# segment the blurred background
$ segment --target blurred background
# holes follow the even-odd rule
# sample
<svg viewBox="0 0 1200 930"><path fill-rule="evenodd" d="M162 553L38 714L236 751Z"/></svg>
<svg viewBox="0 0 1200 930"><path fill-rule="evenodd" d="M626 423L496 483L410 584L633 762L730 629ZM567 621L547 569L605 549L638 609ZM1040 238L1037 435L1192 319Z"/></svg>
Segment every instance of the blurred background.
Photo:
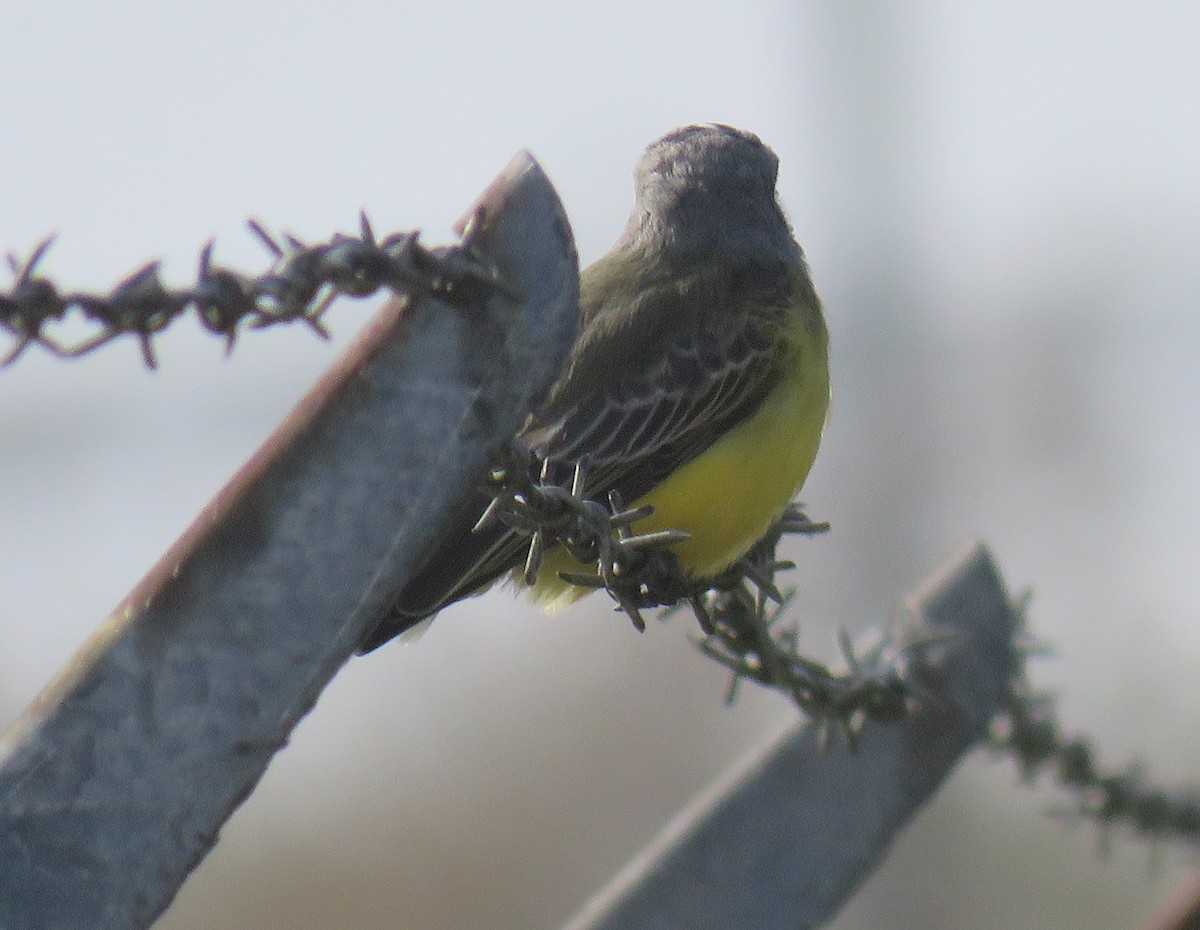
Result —
<svg viewBox="0 0 1200 930"><path fill-rule="evenodd" d="M354 227L363 207L382 231L420 227L435 242L518 148L535 152L563 195L585 263L601 255L620 230L631 202L631 166L644 144L681 123L719 120L757 131L782 157L781 191L825 302L833 339L834 403L823 450L802 497L833 533L794 546L805 644L830 656L838 626L860 631L884 622L918 583L971 538L989 542L1014 589L1033 587L1032 625L1059 653L1035 666L1036 681L1059 692L1067 725L1096 735L1111 766L1144 759L1164 782L1198 781L1200 616L1200 100L1199 13L1188 3L910 3L615 0L606 4L246 3L212 0L204 4L9 4L0 72L0 247L26 254L49 231L61 233L43 268L68 289L104 289L151 257L177 285L190 280L201 244L215 234L218 260L258 271L267 257L242 225L250 215L314 241ZM556 928L701 788L749 748L795 720L783 699L747 690L732 710L722 704L726 676L687 642L694 626L681 615L638 636L600 597L548 618L503 591L454 607L417 643L351 662L335 680L159 924L160 928ZM371 308L345 302L331 313L332 344L299 327L245 334L230 359L188 319L158 340L160 371L145 372L133 340L66 364L34 349L0 376L0 722L10 722L342 349ZM840 917L836 928L1133 927L1196 862L1122 838L1101 858L1097 831L1045 816L1062 796L1022 786L1012 768L980 752L967 760Z"/></svg>

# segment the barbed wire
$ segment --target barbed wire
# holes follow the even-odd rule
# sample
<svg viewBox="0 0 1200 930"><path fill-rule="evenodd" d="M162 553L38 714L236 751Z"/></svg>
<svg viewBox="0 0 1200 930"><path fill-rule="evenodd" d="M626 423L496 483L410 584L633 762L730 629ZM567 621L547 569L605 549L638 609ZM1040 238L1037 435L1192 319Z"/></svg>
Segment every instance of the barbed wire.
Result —
<svg viewBox="0 0 1200 930"><path fill-rule="evenodd" d="M476 527L480 529L499 521L529 538L523 572L526 583L534 583L545 551L561 545L579 562L596 566L594 572L559 572L561 579L576 585L605 590L639 630L645 629L644 610L665 606L669 612L688 605L704 635L696 641L702 652L731 670L729 700L733 700L743 679L781 690L820 727L823 743L839 737L853 747L866 720L895 720L904 716L921 694L920 671L929 666L946 640L939 633L909 624L859 650L843 632L839 642L847 670L841 674L800 652L798 626L781 623L794 594L779 591L775 575L795 566L776 557L776 548L784 535L816 536L827 531L830 525L808 519L799 503L790 505L764 538L719 577L695 580L688 577L669 547L689 537L676 529L636 535L631 526L652 512L651 506L627 509L619 494L610 491L606 505L586 498L587 460L576 463L568 486L548 479L549 468L515 449L507 463L493 472L495 496Z"/></svg>
<svg viewBox="0 0 1200 930"><path fill-rule="evenodd" d="M1029 782L1047 776L1075 798L1072 807L1052 812L1059 816L1093 822L1100 826L1102 849L1107 849L1113 827L1124 826L1150 841L1180 841L1194 843L1200 839L1200 787L1166 788L1152 783L1142 763L1109 769L1100 763L1096 741L1087 735L1067 733L1059 720L1054 694L1033 687L1023 660L1011 678L1002 713L995 719L990 743L993 751L1014 761L1023 779ZM1026 618L1030 598L1026 592L1012 605L1020 620L1024 643L1020 651L1026 659L1049 652L1029 636Z"/></svg>
<svg viewBox="0 0 1200 930"><path fill-rule="evenodd" d="M7 290L0 290L0 329L12 338L13 344L0 362L0 368L11 364L33 345L64 359L85 355L126 334L138 339L144 363L152 370L157 365L152 338L191 310L205 331L223 337L230 353L241 330L301 321L323 339L329 336L321 318L337 296L368 297L384 288L399 293L431 293L452 304L470 304L483 293L512 291L475 247L473 237L479 222L469 224L461 244L426 248L416 232L397 232L378 239L365 212L360 215L359 235L336 234L327 242L310 246L288 232L276 238L257 219L247 224L271 255L272 263L264 274L253 276L216 264L212 239L201 250L194 285L178 288L165 287L159 275L160 261L149 262L119 282L107 293L65 292L38 270L56 237L48 236L24 260L9 252L8 263L15 280ZM96 334L68 346L49 330L74 313L99 327Z"/></svg>
<svg viewBox="0 0 1200 930"><path fill-rule="evenodd" d="M829 524L811 521L795 503L748 554L720 577L694 581L685 575L669 547L688 536L675 530L635 535L631 527L652 508L627 509L618 494L609 494L607 505L585 499L586 462L577 464L568 486L548 481L547 470L519 452L492 476L499 487L479 526L500 521L528 537L524 580L534 582L545 552L559 544L581 562L597 566L593 573L559 572L567 582L605 590L638 629L646 628L642 610L665 606L664 616L688 605L703 632L693 640L701 651L731 671L727 700L733 702L745 680L780 691L817 726L822 746L838 741L854 749L867 721L899 721L926 700L923 686L953 643L942 632L922 627L916 618L903 618L865 644L855 645L843 630L838 639L843 671L801 653L799 622L786 620L796 591L780 589L776 576L796 566L776 557L777 546L785 535L817 536L827 531ZM1011 605L1019 622L1016 667L990 742L993 751L1011 760L1027 781L1048 772L1076 800L1068 814L1100 824L1105 838L1113 826L1124 825L1151 841L1200 841L1200 790L1169 790L1153 785L1140 766L1106 771L1098 763L1094 740L1085 736L1065 734L1057 718L1053 696L1034 690L1026 674L1026 661L1045 652L1028 634L1026 595Z"/></svg>

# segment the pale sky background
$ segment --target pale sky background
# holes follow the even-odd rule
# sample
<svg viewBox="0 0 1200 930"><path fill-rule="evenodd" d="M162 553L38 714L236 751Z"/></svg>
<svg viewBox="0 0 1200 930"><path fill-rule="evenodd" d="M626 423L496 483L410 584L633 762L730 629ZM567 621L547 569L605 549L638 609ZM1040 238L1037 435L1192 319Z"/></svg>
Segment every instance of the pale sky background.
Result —
<svg viewBox="0 0 1200 930"><path fill-rule="evenodd" d="M422 228L435 242L518 148L531 148L560 189L586 263L613 241L631 204L631 167L643 144L681 123L720 120L757 131L782 157L781 194L813 267L833 332L835 401L824 449L803 497L834 533L796 546L806 642L827 655L839 623L858 630L882 621L917 583L969 538L989 541L1014 588L1034 586L1033 626L1059 653L1036 667L1036 680L1059 691L1066 723L1097 735L1109 765L1144 758L1166 781L1200 781L1196 670L1200 656L1200 102L1200 13L1186 3L715 2L282 4L212 0L204 4L10 2L0 16L0 248L26 252L49 231L61 233L44 266L67 289L106 288L149 258L163 258L166 279L186 283L205 239L217 235L219 260L258 270L266 257L242 224L251 215L315 241L354 227L362 207L382 230ZM723 707L724 675L690 649L681 617L638 636L599 601L548 619L502 592L454 608L418 643L350 663L320 701L158 927L556 928L732 758L793 718L781 698L748 692L733 711ZM218 341L182 320L159 343L160 371L147 374L132 340L69 364L33 350L0 376L0 719L12 719L344 347L370 308L346 302L331 314L332 344L301 329L248 333L227 362ZM1009 766L971 757L834 925L838 928L1132 927L1196 862L1178 851L1152 873L1144 845L1126 840L1101 862L1094 833L1043 816L1058 794L1024 789Z"/></svg>

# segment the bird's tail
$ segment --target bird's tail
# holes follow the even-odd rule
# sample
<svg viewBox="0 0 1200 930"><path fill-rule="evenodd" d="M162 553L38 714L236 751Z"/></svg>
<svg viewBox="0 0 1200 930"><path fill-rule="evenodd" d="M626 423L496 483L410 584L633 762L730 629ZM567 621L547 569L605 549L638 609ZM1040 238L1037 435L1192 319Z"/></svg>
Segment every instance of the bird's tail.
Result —
<svg viewBox="0 0 1200 930"><path fill-rule="evenodd" d="M455 518L450 529L430 551L418 570L400 592L388 613L362 642L357 651L364 655L430 618L450 603L485 590L519 560L520 542L501 524L475 533L475 527L491 499L481 492L473 495Z"/></svg>

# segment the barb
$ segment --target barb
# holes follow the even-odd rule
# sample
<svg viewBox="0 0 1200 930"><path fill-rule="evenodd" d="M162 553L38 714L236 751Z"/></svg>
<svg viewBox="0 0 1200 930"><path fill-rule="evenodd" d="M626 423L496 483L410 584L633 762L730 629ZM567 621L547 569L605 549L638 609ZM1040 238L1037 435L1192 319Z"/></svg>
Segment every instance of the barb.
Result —
<svg viewBox="0 0 1200 930"><path fill-rule="evenodd" d="M32 344L39 344L58 356L64 352L42 333L47 322L62 319L71 303L60 294L52 282L36 273L39 264L54 241L55 236L51 235L38 244L25 262L20 262L15 253L8 253L7 260L16 280L7 294L0 293L0 327L8 330L15 340L13 347L0 363L0 368L11 364Z"/></svg>
<svg viewBox="0 0 1200 930"><path fill-rule="evenodd" d="M0 329L12 337L13 345L0 361L0 368L12 363L34 344L63 359L83 356L126 334L137 338L146 367L157 367L152 338L191 309L203 329L223 338L228 355L242 330L300 321L322 338L330 338L322 317L337 296L368 297L382 290L408 294L434 294L453 306L467 306L496 291L511 296L515 291L482 256L469 233L461 244L425 248L416 232L393 233L378 239L366 215L361 213L358 236L335 234L328 242L310 246L289 232L274 237L259 220L248 220L249 229L271 255L272 263L265 273L253 277L214 262L215 243L210 240L201 251L194 286L170 289L160 280L160 262L151 261L115 285L109 293L64 293L38 270L55 238L51 236L39 243L24 262L11 252L7 260L15 279L7 291L0 290ZM66 346L48 331L74 311L97 327L95 334Z"/></svg>

